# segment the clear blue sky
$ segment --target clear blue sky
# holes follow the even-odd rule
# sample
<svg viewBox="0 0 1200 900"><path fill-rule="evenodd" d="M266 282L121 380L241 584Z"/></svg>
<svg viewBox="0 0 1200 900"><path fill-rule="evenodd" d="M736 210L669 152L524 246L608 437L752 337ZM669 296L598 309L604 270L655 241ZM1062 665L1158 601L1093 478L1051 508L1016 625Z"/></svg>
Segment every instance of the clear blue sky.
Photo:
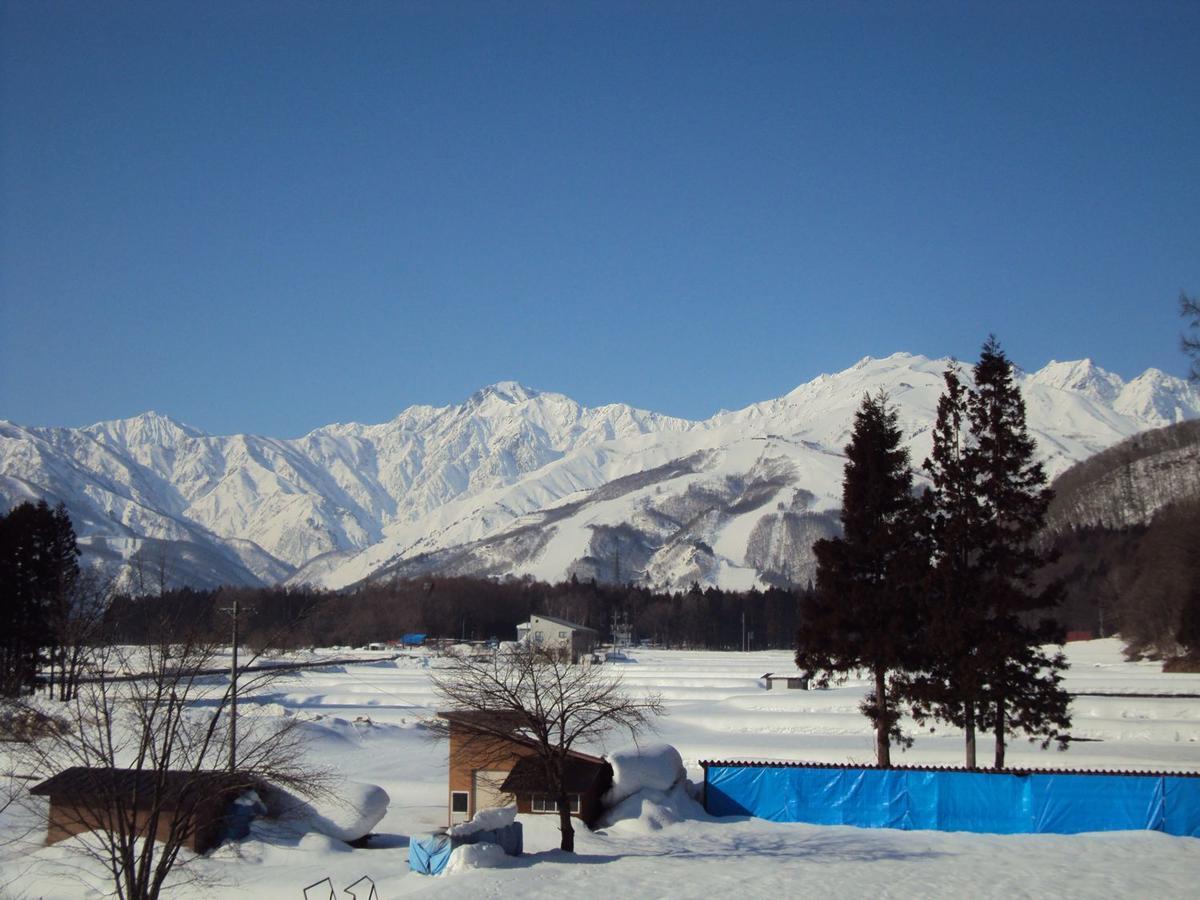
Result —
<svg viewBox="0 0 1200 900"><path fill-rule="evenodd" d="M456 403L484 384L511 378L593 404L620 401L693 418L780 394L820 373L899 350L972 359L990 331L1022 366L1087 356L1128 378L1151 365L1182 375L1176 295L1200 290L1200 2L1173 3L596 3L76 3L0 1L0 417L28 424L74 425L156 409L211 431L297 435L328 421L386 421L410 403Z"/></svg>

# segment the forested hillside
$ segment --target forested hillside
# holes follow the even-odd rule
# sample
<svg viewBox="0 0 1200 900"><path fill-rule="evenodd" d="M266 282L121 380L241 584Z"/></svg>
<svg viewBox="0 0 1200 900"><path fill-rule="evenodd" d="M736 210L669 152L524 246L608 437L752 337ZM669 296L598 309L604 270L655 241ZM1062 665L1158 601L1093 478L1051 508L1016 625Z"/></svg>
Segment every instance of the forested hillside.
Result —
<svg viewBox="0 0 1200 900"><path fill-rule="evenodd" d="M1150 431L1127 440L1068 470L1054 482L1055 495L1046 531L1060 557L1047 574L1062 579L1067 593L1059 614L1069 628L1090 630L1099 635L1121 634L1131 653L1170 657L1198 649L1181 631L1200 611L1200 422L1192 421Z"/></svg>

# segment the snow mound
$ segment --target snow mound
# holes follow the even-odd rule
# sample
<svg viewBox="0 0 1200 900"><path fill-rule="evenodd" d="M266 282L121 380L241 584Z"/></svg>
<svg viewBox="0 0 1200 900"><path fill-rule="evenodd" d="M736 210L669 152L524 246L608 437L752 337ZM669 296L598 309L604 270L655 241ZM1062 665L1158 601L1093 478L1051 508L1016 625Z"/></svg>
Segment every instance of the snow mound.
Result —
<svg viewBox="0 0 1200 900"><path fill-rule="evenodd" d="M702 806L693 796L688 782L684 779L666 791L650 788L645 788L627 797L607 811L601 822L602 826L616 830L646 834L661 830L665 826L689 820L706 820L710 818Z"/></svg>
<svg viewBox="0 0 1200 900"><path fill-rule="evenodd" d="M345 842L324 834L313 831L305 834L301 837L297 845L298 849L316 854L352 852L352 848Z"/></svg>
<svg viewBox="0 0 1200 900"><path fill-rule="evenodd" d="M517 813L516 805L491 808L479 810L471 821L450 827L447 832L454 837L462 837L482 831L490 831L506 827L515 821Z"/></svg>
<svg viewBox="0 0 1200 900"><path fill-rule="evenodd" d="M312 831L345 842L354 841L366 835L386 814L391 799L386 791L377 785L343 780L332 787L327 797L304 799L281 789L275 789L271 804L273 814L307 831Z"/></svg>
<svg viewBox="0 0 1200 900"><path fill-rule="evenodd" d="M505 865L507 858L505 851L498 844L484 843L460 845L453 850L442 873L443 876L457 874L474 869L489 868Z"/></svg>
<svg viewBox="0 0 1200 900"><path fill-rule="evenodd" d="M606 807L615 807L627 798L646 789L666 792L685 779L686 773L680 753L672 746L667 744L653 744L640 747L622 748L606 756L613 769L613 784L602 800Z"/></svg>

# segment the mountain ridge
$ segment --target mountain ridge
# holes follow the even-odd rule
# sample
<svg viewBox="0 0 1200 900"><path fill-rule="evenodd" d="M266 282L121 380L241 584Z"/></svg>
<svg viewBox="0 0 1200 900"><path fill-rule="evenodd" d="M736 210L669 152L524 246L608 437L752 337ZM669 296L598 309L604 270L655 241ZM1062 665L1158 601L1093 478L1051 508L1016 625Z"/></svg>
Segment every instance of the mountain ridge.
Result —
<svg viewBox="0 0 1200 900"><path fill-rule="evenodd" d="M886 388L898 405L914 464L923 461L945 361L900 352L881 359L865 357L843 372L823 374L783 395L694 421L616 403L589 408L564 395L505 380L481 388L461 403L444 406L412 405L382 424L334 423L289 440L255 435L211 435L156 411L68 430L0 422L0 503L7 507L35 495L66 502L87 553L110 561L136 559L149 541L157 548L204 548L206 578L253 584L290 577L338 587L382 573L413 570L412 558L454 557L462 571L561 577L571 573L605 577L608 552L629 560L628 574L675 585L686 579L735 586L803 576L807 563L793 545L830 529L840 481L840 452L861 393ZM1200 416L1200 392L1181 380L1152 369L1127 382L1087 360L1048 365L1021 379L1038 447L1052 475L1138 431Z"/></svg>

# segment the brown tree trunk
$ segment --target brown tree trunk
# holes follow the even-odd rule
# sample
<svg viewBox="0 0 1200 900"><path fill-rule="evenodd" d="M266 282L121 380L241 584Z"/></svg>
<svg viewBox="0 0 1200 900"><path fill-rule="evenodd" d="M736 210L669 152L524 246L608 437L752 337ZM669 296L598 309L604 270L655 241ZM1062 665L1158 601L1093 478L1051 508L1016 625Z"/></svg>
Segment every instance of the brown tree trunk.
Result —
<svg viewBox="0 0 1200 900"><path fill-rule="evenodd" d="M1000 696L997 700L995 739L995 752L994 767L1002 770L1005 766L1006 705L1004 697Z"/></svg>
<svg viewBox="0 0 1200 900"><path fill-rule="evenodd" d="M965 739L965 767L972 770L977 767L976 754L976 736L975 705L973 700L966 702L964 727Z"/></svg>
<svg viewBox="0 0 1200 900"><path fill-rule="evenodd" d="M567 852L574 852L574 831L568 797L565 791L560 789L558 796L558 800L561 836L560 849Z"/></svg>
<svg viewBox="0 0 1200 900"><path fill-rule="evenodd" d="M887 703L885 679L883 670L876 670L875 675L876 715L876 742L877 766L881 768L890 768L890 744L888 730Z"/></svg>

